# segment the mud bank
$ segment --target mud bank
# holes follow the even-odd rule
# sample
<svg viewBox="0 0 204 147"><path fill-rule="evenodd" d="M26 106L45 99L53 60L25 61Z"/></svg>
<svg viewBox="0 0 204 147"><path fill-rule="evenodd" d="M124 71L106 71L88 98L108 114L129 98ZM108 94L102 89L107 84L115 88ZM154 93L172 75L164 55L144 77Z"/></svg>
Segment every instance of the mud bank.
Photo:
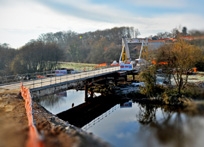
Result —
<svg viewBox="0 0 204 147"><path fill-rule="evenodd" d="M90 134L60 119L47 111L41 106L34 102L33 102L32 106L33 110L33 114L35 125L37 129L40 134L45 147L70 147L74 146L81 147L85 147L89 146L98 147L111 146L99 138L96 137L92 134ZM5 90L0 90L0 130L0 147L9 147L13 146L17 147L21 147L25 146L28 138L28 123L24 105L24 101L20 95L18 90L11 90L13 91Z"/></svg>

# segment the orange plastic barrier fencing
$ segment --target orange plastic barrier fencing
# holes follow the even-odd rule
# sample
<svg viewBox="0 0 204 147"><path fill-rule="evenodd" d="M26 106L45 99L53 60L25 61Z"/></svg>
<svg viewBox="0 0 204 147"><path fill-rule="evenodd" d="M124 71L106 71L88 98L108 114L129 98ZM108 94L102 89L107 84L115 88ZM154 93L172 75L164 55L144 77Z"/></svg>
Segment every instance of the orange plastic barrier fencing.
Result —
<svg viewBox="0 0 204 147"><path fill-rule="evenodd" d="M22 83L21 84L21 94L25 101L25 105L27 117L28 119L29 133L29 137L27 141L27 147L42 147L44 146L42 140L40 139L40 135L38 133L33 121L32 108L32 101L30 93L30 90L28 88L24 87Z"/></svg>
<svg viewBox="0 0 204 147"><path fill-rule="evenodd" d="M167 65L169 63L167 62L160 62L158 63L154 60L152 60L152 64L157 65L155 64L163 65Z"/></svg>
<svg viewBox="0 0 204 147"><path fill-rule="evenodd" d="M197 72L197 68L195 67L191 69L194 71L192 72L196 73Z"/></svg>
<svg viewBox="0 0 204 147"><path fill-rule="evenodd" d="M107 66L107 63L100 63L102 64L98 64L94 67L96 68L105 67Z"/></svg>

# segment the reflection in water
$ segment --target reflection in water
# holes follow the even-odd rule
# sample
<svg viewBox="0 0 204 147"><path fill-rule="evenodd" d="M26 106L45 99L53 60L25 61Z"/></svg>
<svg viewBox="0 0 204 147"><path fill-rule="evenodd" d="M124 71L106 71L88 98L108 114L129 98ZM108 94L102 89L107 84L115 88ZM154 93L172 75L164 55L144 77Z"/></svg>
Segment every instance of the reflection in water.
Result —
<svg viewBox="0 0 204 147"><path fill-rule="evenodd" d="M107 118L105 117L109 117L111 114L112 113L119 108L120 108L119 105L116 105L110 109L99 116L95 118L91 121L87 123L87 124L82 127L83 130L87 130L94 126L96 124L100 122L100 121L104 121L102 120Z"/></svg>
<svg viewBox="0 0 204 147"><path fill-rule="evenodd" d="M136 103L133 103L133 107L124 109L118 109L109 117L104 119L103 121L96 124L86 131L91 132L96 135L113 144L113 146L122 147L122 146L135 147L161 147L165 146L172 147L190 147L192 146L201 147L203 143L202 139L202 135L204 135L204 126L203 124L204 120L202 117L194 116L190 116L180 112L167 111L166 109L160 108L158 106L146 105L140 105ZM132 116L136 117L136 121Z"/></svg>
<svg viewBox="0 0 204 147"><path fill-rule="evenodd" d="M56 114L71 108L76 106L84 102L84 91L68 90L67 91L58 93L59 94L50 95L38 98L37 101L38 103L44 107L50 112L54 114Z"/></svg>
<svg viewBox="0 0 204 147"><path fill-rule="evenodd" d="M197 136L200 132L204 133L204 129L202 124L203 118L187 116L188 115L178 112L164 111L164 109L158 108L152 106L146 105L140 105L140 110L137 116L139 122L142 124L139 131L137 136L142 138L142 140L150 140L147 142L144 141L144 146L164 146L181 147L202 146L202 144L199 144L199 140L202 141L202 140L201 136Z"/></svg>
<svg viewBox="0 0 204 147"><path fill-rule="evenodd" d="M150 105L139 105L140 111L139 109L139 113L136 117L138 118L138 120L140 123L146 125L144 124L148 124L154 121L155 121L156 117L156 110L157 110L156 106Z"/></svg>
<svg viewBox="0 0 204 147"><path fill-rule="evenodd" d="M42 106L49 107L55 107L55 106L60 104L64 102L65 101L64 96L63 98L61 94L57 95L59 94L55 94L53 95L49 95L42 97L36 99L36 101L42 105Z"/></svg>
<svg viewBox="0 0 204 147"><path fill-rule="evenodd" d="M124 105L119 105L119 103L103 103L102 108L97 105L93 105L97 109L92 109L93 114L90 114L95 117L89 118L90 115L86 116L84 114L89 114L87 110L81 115L76 116L75 120L83 120L79 123L86 119L88 124L83 127L87 132L91 132L95 135L110 143L116 147L180 147L202 147L204 142L202 137L204 134L204 120L203 116L194 116L178 111L174 108L169 109L151 105L142 105L135 103L131 101L123 104ZM57 114L63 111L70 109L74 103L73 111L78 106L84 103L84 91L77 91L73 90L71 91L67 91L67 97L61 96L48 97L40 99L40 103L48 110L52 112L53 114ZM94 110L99 114L96 117ZM105 110L108 105L112 107ZM82 127L85 124L81 124ZM81 117L79 119L76 117ZM103 111L100 110L104 109Z"/></svg>

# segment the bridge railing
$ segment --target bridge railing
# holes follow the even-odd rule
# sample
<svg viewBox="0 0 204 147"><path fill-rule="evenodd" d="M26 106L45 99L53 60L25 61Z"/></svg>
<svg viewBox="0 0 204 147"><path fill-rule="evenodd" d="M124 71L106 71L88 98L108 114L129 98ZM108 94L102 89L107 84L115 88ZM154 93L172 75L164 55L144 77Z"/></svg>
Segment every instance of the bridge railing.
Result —
<svg viewBox="0 0 204 147"><path fill-rule="evenodd" d="M86 131L98 123L102 120L109 116L110 115L119 108L120 108L120 105L118 104L116 105L110 109L99 116L94 119L90 122L84 126L81 128Z"/></svg>
<svg viewBox="0 0 204 147"><path fill-rule="evenodd" d="M45 71L41 72L29 73L22 74L10 75L6 75L0 76L0 86L3 85L4 85L20 82L24 82L30 80L36 80L44 78L48 75L51 74L53 74L53 71ZM77 70L80 72L91 71L95 70L93 69L88 67L86 68L86 67L80 70ZM99 69L94 69L97 70Z"/></svg>
<svg viewBox="0 0 204 147"><path fill-rule="evenodd" d="M45 71L41 72L29 73L22 74L10 75L6 75L0 76L0 85L5 85L14 83L19 82L21 82L29 80L37 80L40 76L42 77L46 77L47 74L51 74L53 72L51 71Z"/></svg>
<svg viewBox="0 0 204 147"><path fill-rule="evenodd" d="M31 89L34 88L39 88L45 86L47 86L55 84L59 84L63 82L72 81L72 80L77 81L77 80L80 81L87 78L97 76L101 74L104 74L116 71L120 70L119 69L119 67L108 67L110 68L105 68L94 70L82 72L71 74L64 75L62 76L46 77L43 76L38 79L32 79L28 81L23 81L23 85Z"/></svg>

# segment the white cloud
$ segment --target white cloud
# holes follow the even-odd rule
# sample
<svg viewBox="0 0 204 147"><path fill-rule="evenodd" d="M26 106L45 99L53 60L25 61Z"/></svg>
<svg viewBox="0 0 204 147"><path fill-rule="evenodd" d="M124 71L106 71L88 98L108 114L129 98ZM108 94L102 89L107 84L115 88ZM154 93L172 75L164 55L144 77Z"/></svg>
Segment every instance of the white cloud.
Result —
<svg viewBox="0 0 204 147"><path fill-rule="evenodd" d="M135 5L149 6L153 7L151 6L157 7L170 8L172 7L177 8L186 7L187 5L186 0L125 0L128 2Z"/></svg>
<svg viewBox="0 0 204 147"><path fill-rule="evenodd" d="M51 1L57 3L57 5L48 3L43 3L43 5L41 1L31 1L23 0L15 1L10 0L1 2L0 9L0 17L1 21L0 26L0 43L9 43L13 47L18 47L22 46L30 40L35 39L41 34L51 32L64 31L71 30L80 33L91 31L100 30L116 27L127 26L132 26L140 30L141 36L138 37L147 37L151 35L157 34L159 32L170 31L174 28L180 25L185 26L189 29L204 29L203 25L204 21L202 14L198 15L189 12L188 14L183 13L181 14L172 13L168 14L167 13L163 14L154 15L154 17L145 17L136 12L134 14L126 9L121 10L115 8L110 5L101 5L91 4L89 0L79 1ZM164 2L160 0L153 1L155 6L158 2L162 6L169 6L169 2L173 3L177 1L175 0L166 2L163 5ZM135 3L137 2L144 5L145 3L152 4L152 1L140 1L136 0ZM181 3L185 0L181 0L180 3ZM131 0L127 1L131 3ZM61 10L61 6L64 6Z"/></svg>

